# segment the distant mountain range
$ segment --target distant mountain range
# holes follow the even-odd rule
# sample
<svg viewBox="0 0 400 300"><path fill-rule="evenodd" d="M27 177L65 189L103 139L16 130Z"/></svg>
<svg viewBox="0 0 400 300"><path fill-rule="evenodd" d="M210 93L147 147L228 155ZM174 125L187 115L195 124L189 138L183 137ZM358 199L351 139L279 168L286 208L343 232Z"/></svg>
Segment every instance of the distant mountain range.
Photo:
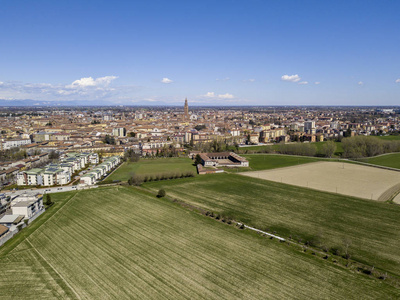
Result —
<svg viewBox="0 0 400 300"><path fill-rule="evenodd" d="M121 106L119 105L128 106L173 106L161 101L150 101L144 100L136 102L119 103L115 103L111 101L97 100L89 100L83 101L79 100L61 101L42 101L26 99L20 100L8 100L0 99L0 107L44 107L49 106L53 107L60 106Z"/></svg>

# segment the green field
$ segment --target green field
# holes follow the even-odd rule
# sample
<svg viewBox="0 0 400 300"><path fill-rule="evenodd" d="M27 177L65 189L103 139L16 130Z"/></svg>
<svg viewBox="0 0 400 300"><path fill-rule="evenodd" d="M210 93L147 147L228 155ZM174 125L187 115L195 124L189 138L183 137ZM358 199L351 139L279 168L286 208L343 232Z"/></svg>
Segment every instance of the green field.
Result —
<svg viewBox="0 0 400 300"><path fill-rule="evenodd" d="M109 181L116 180L126 181L132 176L130 175L134 173L138 175L144 175L165 173L174 172L186 172L190 171L196 173L196 167L193 166L193 161L189 158L156 158L154 159L142 159L138 162L126 162L110 176L106 179Z"/></svg>
<svg viewBox="0 0 400 300"><path fill-rule="evenodd" d="M218 299L237 298L256 299L267 298L274 299L293 298L306 299L400 298L400 291L380 280L354 272L276 241L264 238L247 230L243 231L190 211L176 204L129 187L108 187L78 192L54 194L53 200L57 203L46 214L20 233L13 242L0 248L0 299L58 299L62 298L81 299Z"/></svg>
<svg viewBox="0 0 400 300"><path fill-rule="evenodd" d="M311 157L305 157L285 155L256 154L251 155L243 155L249 162L249 168L236 168L240 171L245 171L254 170L252 171L272 169L291 166L307 163L313 162L320 161L320 159Z"/></svg>
<svg viewBox="0 0 400 300"><path fill-rule="evenodd" d="M336 146L336 150L334 154L335 156L339 157L343 154L343 150L342 143L340 142L335 142ZM317 148L317 155L322 155L322 153L323 145L327 143L325 142L315 142L317 143L313 143Z"/></svg>
<svg viewBox="0 0 400 300"><path fill-rule="evenodd" d="M385 140L400 140L400 135L391 135L387 136L376 136L379 138Z"/></svg>
<svg viewBox="0 0 400 300"><path fill-rule="evenodd" d="M344 239L351 239L350 253L354 259L394 273L400 276L400 222L400 206L384 203L317 191L233 174L214 174L189 179L161 182L147 183L143 186L155 192L162 187L172 197L235 219L258 228L270 231L286 237L292 236L295 240L310 241L321 240L318 244L329 248L338 246L342 248Z"/></svg>
<svg viewBox="0 0 400 300"><path fill-rule="evenodd" d="M278 144L274 144L276 145L263 145L259 146L255 145L256 146L240 147L239 149L239 153L244 154L252 154L258 152L264 152L262 151L268 150L268 152L273 152L279 150L280 145ZM341 156L343 152L342 144L339 142L335 142L337 148L334 154L336 156ZM322 153L322 149L323 145L327 142L314 142L316 143L311 143L316 146L317 150L317 154L321 154Z"/></svg>
<svg viewBox="0 0 400 300"><path fill-rule="evenodd" d="M388 154L370 158L359 159L360 161L365 162L371 164L383 166L400 169L400 153L390 153L392 154Z"/></svg>

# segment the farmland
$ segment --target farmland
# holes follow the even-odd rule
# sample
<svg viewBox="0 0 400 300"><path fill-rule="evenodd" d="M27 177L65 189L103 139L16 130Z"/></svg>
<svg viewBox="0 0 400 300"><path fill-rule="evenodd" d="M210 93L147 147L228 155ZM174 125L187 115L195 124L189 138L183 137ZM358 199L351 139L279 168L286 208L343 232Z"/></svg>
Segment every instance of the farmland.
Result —
<svg viewBox="0 0 400 300"><path fill-rule="evenodd" d="M189 158L165 158L143 159L137 162L126 162L117 170L111 175L106 179L109 181L116 180L127 181L132 175L134 173L138 175L152 175L161 173L178 172L196 172L196 169L193 165L193 161Z"/></svg>
<svg viewBox="0 0 400 300"><path fill-rule="evenodd" d="M379 138L385 140L400 140L400 135L390 135L386 136L376 136Z"/></svg>
<svg viewBox="0 0 400 300"><path fill-rule="evenodd" d="M242 147L239 148L239 153L244 154L251 154L259 152L265 152L270 153L279 150L280 144L276 144L272 145L258 145ZM315 142L310 144L314 145L317 149L317 155L320 156L322 155L322 151L323 145L327 142ZM343 152L343 148L341 142L335 142L337 148L334 154L336 156L341 156Z"/></svg>
<svg viewBox="0 0 400 300"><path fill-rule="evenodd" d="M383 166L400 169L400 153L393 153L389 154L381 155L380 156L362 159L359 159L360 161L376 165Z"/></svg>
<svg viewBox="0 0 400 300"><path fill-rule="evenodd" d="M169 299L198 298L218 299L223 298L333 298L338 299L359 298L395 298L400 296L399 290L381 281L353 272L317 257L294 250L284 244L221 223L185 209L167 200L156 198L152 195L128 187L108 187L74 193L54 194L56 207L40 226L32 230L21 233L17 242L0 249L0 298L36 299L67 298L89 299L120 298L165 298Z"/></svg>
<svg viewBox="0 0 400 300"><path fill-rule="evenodd" d="M400 244L400 206L385 203L318 191L234 174L214 174L216 175L199 176L195 178L172 181L145 183L144 187L156 192L161 186L172 197L200 207L244 222L249 225L285 236L304 241L317 240L320 245L329 248L338 246L342 248L344 239L349 239L353 242L350 248L354 259L400 275L400 255L398 251Z"/></svg>
<svg viewBox="0 0 400 300"><path fill-rule="evenodd" d="M339 157L343 154L343 150L342 143L340 142L335 142L336 146L336 150L334 154L335 156ZM313 143L317 148L317 153L318 155L322 155L322 153L323 145L327 143L326 141L324 142L319 142Z"/></svg>
<svg viewBox="0 0 400 300"><path fill-rule="evenodd" d="M390 199L385 199L385 192L400 183L400 172L392 171L355 164L323 161L317 163L302 165L274 170L250 172L242 173L244 175L304 187L306 187L329 192L342 194L351 196L382 201Z"/></svg>
<svg viewBox="0 0 400 300"><path fill-rule="evenodd" d="M308 157L304 157L285 155L281 155L256 154L252 155L243 155L249 162L250 168L239 168L238 167L239 171L258 170L265 170L278 168L291 166L296 165L319 161L317 158Z"/></svg>

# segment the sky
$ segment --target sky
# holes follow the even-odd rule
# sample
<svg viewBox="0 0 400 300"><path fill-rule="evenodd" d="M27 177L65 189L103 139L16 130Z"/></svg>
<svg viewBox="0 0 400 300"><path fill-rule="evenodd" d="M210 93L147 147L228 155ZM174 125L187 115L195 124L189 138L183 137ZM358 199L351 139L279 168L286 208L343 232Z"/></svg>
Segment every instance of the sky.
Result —
<svg viewBox="0 0 400 300"><path fill-rule="evenodd" d="M187 96L190 105L385 105L400 105L400 1L290 1L249 0L147 1L42 1L0 0L0 99L10 100L29 99L40 101L80 101L90 104L105 102L118 105L160 104L181 105Z"/></svg>

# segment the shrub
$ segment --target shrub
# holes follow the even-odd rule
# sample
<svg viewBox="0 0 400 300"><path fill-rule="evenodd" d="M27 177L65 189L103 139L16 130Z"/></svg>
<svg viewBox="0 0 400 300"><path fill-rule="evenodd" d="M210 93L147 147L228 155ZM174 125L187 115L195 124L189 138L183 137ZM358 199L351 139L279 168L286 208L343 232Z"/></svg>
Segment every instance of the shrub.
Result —
<svg viewBox="0 0 400 300"><path fill-rule="evenodd" d="M45 205L50 206L52 203L51 197L48 193L46 196L45 204L44 202Z"/></svg>
<svg viewBox="0 0 400 300"><path fill-rule="evenodd" d="M133 175L128 181L128 184L131 185L139 186L140 185L143 183L143 177L137 175Z"/></svg>
<svg viewBox="0 0 400 300"><path fill-rule="evenodd" d="M341 247L337 246L332 247L330 248L330 252L334 255L341 255L342 251Z"/></svg>
<svg viewBox="0 0 400 300"><path fill-rule="evenodd" d="M158 192L157 197L159 198L167 196L166 195L166 193L164 189L160 189Z"/></svg>

